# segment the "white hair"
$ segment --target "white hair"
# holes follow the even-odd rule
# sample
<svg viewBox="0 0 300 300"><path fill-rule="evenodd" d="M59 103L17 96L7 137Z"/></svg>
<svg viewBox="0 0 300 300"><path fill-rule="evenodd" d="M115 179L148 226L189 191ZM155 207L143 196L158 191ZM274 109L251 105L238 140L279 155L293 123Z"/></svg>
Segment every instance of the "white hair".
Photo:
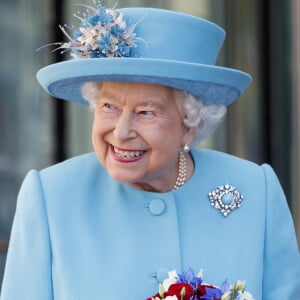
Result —
<svg viewBox="0 0 300 300"><path fill-rule="evenodd" d="M88 103L90 108L93 110L96 108L97 99L99 99L103 83L101 82L85 82L81 88L81 92L83 97Z"/></svg>
<svg viewBox="0 0 300 300"><path fill-rule="evenodd" d="M178 108L183 117L183 121L185 126L193 129L195 134L194 139L192 144L197 145L203 140L213 133L219 124L223 119L226 113L227 109L225 105L218 105L207 103L196 97L184 91L174 89L175 100ZM99 99L101 89L103 82L86 82L82 87L82 95L85 100L89 103L89 106L93 111L96 107L97 99Z"/></svg>
<svg viewBox="0 0 300 300"><path fill-rule="evenodd" d="M217 127L223 119L227 111L227 107L224 105L218 105L207 103L196 97L186 92L179 90L175 90L175 98L179 109L183 116L183 121L186 127L193 129L195 134L194 139L192 144L197 145L203 140L212 134Z"/></svg>

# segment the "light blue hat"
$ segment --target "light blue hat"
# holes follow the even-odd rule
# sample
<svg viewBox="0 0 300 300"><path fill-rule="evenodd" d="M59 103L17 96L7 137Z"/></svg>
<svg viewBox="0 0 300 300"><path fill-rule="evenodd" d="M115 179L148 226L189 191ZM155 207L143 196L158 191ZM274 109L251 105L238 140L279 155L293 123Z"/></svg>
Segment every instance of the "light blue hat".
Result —
<svg viewBox="0 0 300 300"><path fill-rule="evenodd" d="M186 91L201 99L205 102L228 105L240 96L251 82L251 77L246 73L233 69L215 66L215 62L225 37L225 33L223 29L213 23L198 17L166 10L150 8L126 8L118 10L107 10L102 7L93 8L94 15L86 17L81 24L80 31L74 32L74 38L69 36L63 27L62 29L71 41L61 45L60 49L70 49L75 59L53 64L42 68L37 74L38 81L47 92L57 98L83 104L88 104L81 94L82 83L93 81L139 82L165 85ZM105 26L104 32L101 26Z"/></svg>

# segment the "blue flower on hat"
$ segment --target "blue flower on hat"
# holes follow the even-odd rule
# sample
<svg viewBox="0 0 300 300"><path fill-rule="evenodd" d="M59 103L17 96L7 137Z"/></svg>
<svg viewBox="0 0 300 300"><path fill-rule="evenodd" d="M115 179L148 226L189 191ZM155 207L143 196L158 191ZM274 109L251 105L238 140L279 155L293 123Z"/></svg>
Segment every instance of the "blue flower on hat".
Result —
<svg viewBox="0 0 300 300"><path fill-rule="evenodd" d="M110 51L111 47L110 33L109 35L109 33L105 34L102 33L101 35L101 39L96 43L98 43L100 47L100 51L103 53L105 53L109 51Z"/></svg>
<svg viewBox="0 0 300 300"><path fill-rule="evenodd" d="M128 27L121 12L111 9L107 9L99 3L95 7L79 4L79 5L87 8L86 12L82 13L78 12L74 16L81 21L80 27L73 32L73 38L69 35L66 29L62 26L59 27L70 41L66 43L54 43L60 45L56 50L63 49L62 53L70 49L71 55L74 59L91 58L114 57L132 57L132 48L136 48L136 41L142 41L142 39L136 37L134 31L136 24Z"/></svg>
<svg viewBox="0 0 300 300"><path fill-rule="evenodd" d="M120 57L131 57L132 55L132 48L126 45L126 44L123 40L122 42L118 44L118 48L117 53L118 53Z"/></svg>
<svg viewBox="0 0 300 300"><path fill-rule="evenodd" d="M93 16L88 19L88 23L94 26L98 24L97 23L101 20L100 19L99 15L95 15Z"/></svg>
<svg viewBox="0 0 300 300"><path fill-rule="evenodd" d="M91 49L90 51L89 49L89 57L91 58L95 58L104 57L104 55L98 50L96 51Z"/></svg>
<svg viewBox="0 0 300 300"><path fill-rule="evenodd" d="M117 38L123 37L122 36L124 33L124 28L119 27L121 26L115 25L111 27L111 34Z"/></svg>
<svg viewBox="0 0 300 300"><path fill-rule="evenodd" d="M107 9L102 6L98 5L97 8L98 12L99 10L99 15L94 16L99 19L98 20L103 27L111 22L113 22L113 16L107 12L109 11ZM98 23L97 21L96 23ZM94 25L96 25L95 23Z"/></svg>

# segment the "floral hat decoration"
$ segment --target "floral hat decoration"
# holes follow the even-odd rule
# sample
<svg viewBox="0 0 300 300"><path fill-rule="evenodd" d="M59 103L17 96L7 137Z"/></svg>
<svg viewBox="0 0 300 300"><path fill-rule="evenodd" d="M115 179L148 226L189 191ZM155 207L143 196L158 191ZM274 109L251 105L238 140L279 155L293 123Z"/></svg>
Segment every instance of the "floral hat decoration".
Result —
<svg viewBox="0 0 300 300"><path fill-rule="evenodd" d="M37 74L37 79L45 90L54 97L82 104L88 104L86 100L82 97L81 88L85 82L103 82L107 81L126 82L139 82L165 85L189 92L203 101L211 103L228 105L240 96L251 82L251 77L246 73L233 69L216 66L215 62L225 37L225 31L215 24L201 18L185 14L167 10L152 8L141 8L107 9L98 2L94 2L95 6L80 5L85 11L74 15L81 22L78 29L59 26L66 36L67 42L55 43L56 49L63 52L70 51L72 59L44 67Z"/></svg>

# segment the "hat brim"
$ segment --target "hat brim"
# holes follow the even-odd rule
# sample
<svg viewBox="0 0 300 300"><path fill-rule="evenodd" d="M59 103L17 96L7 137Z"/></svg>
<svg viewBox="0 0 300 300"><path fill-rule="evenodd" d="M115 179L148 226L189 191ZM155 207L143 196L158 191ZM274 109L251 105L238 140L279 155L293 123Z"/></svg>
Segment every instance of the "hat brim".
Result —
<svg viewBox="0 0 300 300"><path fill-rule="evenodd" d="M156 59L138 58L94 58L75 60L71 60L53 64L42 68L37 74L37 78L39 82L46 91L54 97L85 105L89 103L82 97L81 88L83 83L88 82L140 82L164 85L186 91L206 102L222 105L228 105L241 96L251 81L251 76L248 74L235 69L226 68L213 65L206 65Z"/></svg>

